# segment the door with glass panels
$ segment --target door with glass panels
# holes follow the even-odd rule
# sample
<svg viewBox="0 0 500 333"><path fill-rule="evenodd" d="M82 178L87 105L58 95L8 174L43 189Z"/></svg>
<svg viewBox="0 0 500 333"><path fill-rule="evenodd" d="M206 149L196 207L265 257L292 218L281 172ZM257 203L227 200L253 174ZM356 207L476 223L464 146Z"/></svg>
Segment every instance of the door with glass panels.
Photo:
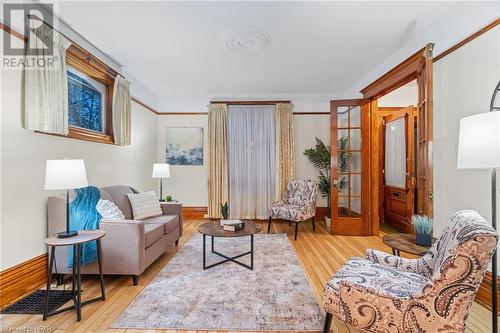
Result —
<svg viewBox="0 0 500 333"><path fill-rule="evenodd" d="M351 235L370 235L369 206L368 199L369 155L368 157L369 138L368 117L369 105L367 100L359 99L343 100L331 101L331 230L332 234Z"/></svg>

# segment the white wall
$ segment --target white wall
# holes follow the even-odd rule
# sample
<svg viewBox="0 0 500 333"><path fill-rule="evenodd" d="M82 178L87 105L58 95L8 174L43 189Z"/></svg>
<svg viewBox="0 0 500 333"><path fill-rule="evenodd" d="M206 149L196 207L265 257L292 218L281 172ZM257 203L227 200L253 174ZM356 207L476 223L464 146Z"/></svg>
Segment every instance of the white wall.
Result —
<svg viewBox="0 0 500 333"><path fill-rule="evenodd" d="M183 203L184 206L195 207L207 207L208 175L208 133L207 129L208 123L208 115L162 115L158 116L157 145L157 161L165 164L165 127L204 127L204 147L203 166L178 166L170 165L170 171L171 177L164 180L163 187L163 191L164 195L171 195L176 199ZM159 184L155 188L159 193Z"/></svg>
<svg viewBox="0 0 500 333"><path fill-rule="evenodd" d="M203 207L207 206L207 200L208 146L208 134L207 130L208 122L208 115L160 115L158 118L158 154L157 158L158 162L164 162L165 158L165 127L204 127L204 166L171 166L171 178L164 180L164 194L171 194L175 198L181 201L185 206L192 207ZM314 147L316 136L329 145L330 136L329 132L330 128L330 119L329 115L294 115L295 137L296 171L296 177L300 179L317 179L317 174L311 164L303 154L304 149ZM326 200L319 197L318 206L326 206Z"/></svg>
<svg viewBox="0 0 500 333"><path fill-rule="evenodd" d="M491 221L490 173L486 170L457 170L456 166L459 120L464 117L479 113L488 112L491 97L500 77L500 26L489 31L438 61L434 63L434 140L433 144L434 174L434 202L435 234L440 234L454 212L463 209L473 209L478 211L486 220Z"/></svg>
<svg viewBox="0 0 500 333"><path fill-rule="evenodd" d="M36 133L22 129L21 124L21 71L1 70L1 88L1 209L1 254L0 271L47 252L43 242L47 234L46 197L60 193L43 190L44 183L45 163L47 159L72 158L84 158L86 165L89 183L98 186L118 184L128 184L140 190L151 190L155 184L151 177L152 163L156 160L157 150L157 115L132 102L132 145L124 147L90 142Z"/></svg>
<svg viewBox="0 0 500 333"><path fill-rule="evenodd" d="M417 84L416 80L415 80L379 98L377 102L379 107L404 107L412 105L417 105L418 101L418 91Z"/></svg>

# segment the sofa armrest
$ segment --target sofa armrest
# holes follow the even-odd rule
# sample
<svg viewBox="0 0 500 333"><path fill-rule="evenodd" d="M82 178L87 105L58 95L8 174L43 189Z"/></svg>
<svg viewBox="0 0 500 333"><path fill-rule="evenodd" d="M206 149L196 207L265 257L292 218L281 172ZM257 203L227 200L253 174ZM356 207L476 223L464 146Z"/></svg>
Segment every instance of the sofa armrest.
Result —
<svg viewBox="0 0 500 333"><path fill-rule="evenodd" d="M111 221L101 220L99 228L107 232L102 241L103 264L108 272L122 272L126 271L128 274L139 275L145 270L145 235L144 222L136 220L127 220Z"/></svg>
<svg viewBox="0 0 500 333"><path fill-rule="evenodd" d="M183 208L181 203L171 202L162 202L160 203L163 213L163 215L177 215L179 220L179 236L180 238L183 234Z"/></svg>

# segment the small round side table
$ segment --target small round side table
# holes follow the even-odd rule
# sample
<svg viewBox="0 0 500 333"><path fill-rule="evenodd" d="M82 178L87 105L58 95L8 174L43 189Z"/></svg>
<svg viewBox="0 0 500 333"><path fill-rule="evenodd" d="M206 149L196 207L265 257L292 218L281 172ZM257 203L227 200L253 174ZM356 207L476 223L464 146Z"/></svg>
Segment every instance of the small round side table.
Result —
<svg viewBox="0 0 500 333"><path fill-rule="evenodd" d="M105 236L106 232L102 230L90 230L86 231L79 231L77 236L66 238L58 238L54 235L49 237L45 240L45 244L49 247L50 257L49 262L49 266L47 274L47 283L43 316L43 320L45 320L50 316L69 310L75 309L78 323L81 319L81 308L82 306L96 301L105 300L105 295L104 282L102 270L101 238ZM72 282L73 305L48 313L48 304L50 291L52 271L53 269L55 257L55 248L59 246L73 246L73 259ZM97 244L97 256L100 279L101 296L84 302L81 301L81 281L80 254L82 244L87 243L95 240Z"/></svg>
<svg viewBox="0 0 500 333"><path fill-rule="evenodd" d="M415 234L410 234L397 233L393 234L388 234L383 237L383 243L392 248L393 255L400 256L400 251L420 256L422 256L427 252L430 247L420 246L416 244ZM433 238L433 242L437 239Z"/></svg>

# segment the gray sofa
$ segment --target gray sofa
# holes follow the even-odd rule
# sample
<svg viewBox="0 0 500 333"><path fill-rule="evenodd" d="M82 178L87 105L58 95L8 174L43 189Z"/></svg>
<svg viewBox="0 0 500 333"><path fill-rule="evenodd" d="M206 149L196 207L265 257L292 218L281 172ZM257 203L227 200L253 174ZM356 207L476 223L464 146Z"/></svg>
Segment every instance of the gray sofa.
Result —
<svg viewBox="0 0 500 333"><path fill-rule="evenodd" d="M177 245L183 231L182 205L174 203L161 203L163 215L142 220L134 220L131 206L126 194L138 192L129 186L117 185L100 188L101 199L112 201L119 207L125 216L125 220L115 221L101 220L99 228L108 232L101 241L103 273L111 275L132 275L134 285L137 285L139 276L146 268L165 252L173 243ZM48 198L48 231L49 235L66 230L66 196L54 196ZM59 274L69 274L73 271L67 267L67 261L68 248L59 246L56 250L56 263L54 272ZM82 266L82 274L98 274L97 262ZM57 276L62 279L62 275Z"/></svg>

